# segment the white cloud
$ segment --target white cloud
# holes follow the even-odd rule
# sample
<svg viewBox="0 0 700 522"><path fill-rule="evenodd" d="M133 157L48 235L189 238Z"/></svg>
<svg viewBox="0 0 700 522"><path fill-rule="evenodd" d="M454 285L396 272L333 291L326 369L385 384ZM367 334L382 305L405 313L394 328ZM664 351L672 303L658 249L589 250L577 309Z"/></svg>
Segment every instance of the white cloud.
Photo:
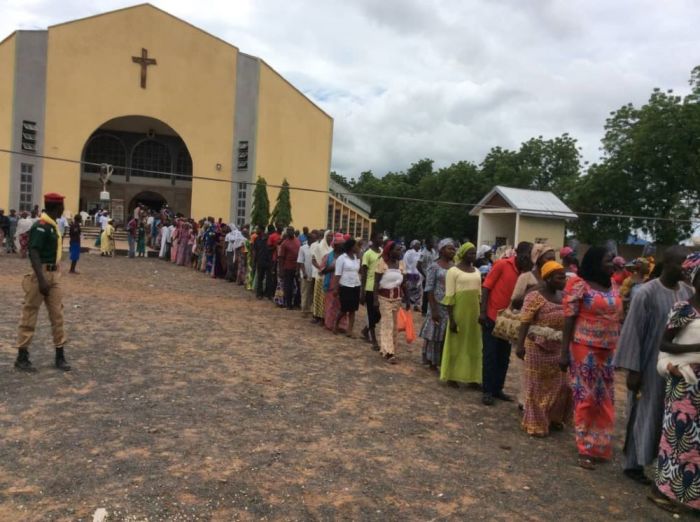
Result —
<svg viewBox="0 0 700 522"><path fill-rule="evenodd" d="M368 168L378 173L406 168L410 163L426 156L435 160L438 166L463 159L478 162L492 146L515 147L534 135L552 136L567 132L580 140L586 159L595 160L606 116L626 102L643 103L654 86L685 91L690 70L698 63L700 4L691 0L620 0L613 2L602 0L344 0L313 1L309 0L161 0L156 5L238 46L242 51L263 57L335 118L334 168L351 177ZM81 1L0 0L0 33L7 34L17 28L39 28L131 4L125 1L109 0L89 4Z"/></svg>

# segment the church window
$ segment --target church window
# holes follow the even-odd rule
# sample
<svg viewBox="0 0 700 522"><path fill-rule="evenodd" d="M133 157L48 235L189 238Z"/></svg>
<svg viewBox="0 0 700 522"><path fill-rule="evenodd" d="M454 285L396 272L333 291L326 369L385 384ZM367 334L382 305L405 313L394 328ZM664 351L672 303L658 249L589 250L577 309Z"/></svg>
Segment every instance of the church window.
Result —
<svg viewBox="0 0 700 522"><path fill-rule="evenodd" d="M85 151L84 160L88 164L84 165L83 170L86 173L98 175L100 172L100 164L106 163L112 165L114 169L113 175L121 176L125 175L125 169L127 162L126 150L124 145L120 138L109 134L100 134L95 136L89 141Z"/></svg>
<svg viewBox="0 0 700 522"><path fill-rule="evenodd" d="M21 147L23 151L36 152L37 138L37 126L35 122L24 120L22 124L22 132Z"/></svg>
<svg viewBox="0 0 700 522"><path fill-rule="evenodd" d="M246 206L247 186L243 183L239 183L239 186L237 196L237 226L241 227L245 224L246 216Z"/></svg>
<svg viewBox="0 0 700 522"><path fill-rule="evenodd" d="M191 157L187 149L183 147L179 150L176 162L176 173L184 176L192 177L193 170ZM176 179L185 179L180 176Z"/></svg>
<svg viewBox="0 0 700 522"><path fill-rule="evenodd" d="M237 171L246 171L248 168L248 152L249 150L248 141L239 141L238 149L237 164Z"/></svg>
<svg viewBox="0 0 700 522"><path fill-rule="evenodd" d="M29 163L21 163L20 178L20 190L19 211L31 211L33 206L33 169L34 165Z"/></svg>
<svg viewBox="0 0 700 522"><path fill-rule="evenodd" d="M172 165L172 160L170 152L166 145L156 140L148 139L137 144L132 153L131 168L131 176L138 177L162 178L171 179Z"/></svg>

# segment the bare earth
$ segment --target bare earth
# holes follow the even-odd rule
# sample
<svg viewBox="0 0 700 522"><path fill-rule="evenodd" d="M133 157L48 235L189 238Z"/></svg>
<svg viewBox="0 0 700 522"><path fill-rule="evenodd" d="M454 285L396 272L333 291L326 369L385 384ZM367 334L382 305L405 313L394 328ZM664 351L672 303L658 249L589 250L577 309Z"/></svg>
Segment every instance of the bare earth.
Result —
<svg viewBox="0 0 700 522"><path fill-rule="evenodd" d="M68 336L67 357L75 370L66 374L55 371L47 316L43 310L31 355L40 372L27 376L12 369L16 326L22 300L20 278L30 268L27 260L0 255L0 520L91 520L95 509L105 507L113 520L671 520L646 500L647 489L624 479L620 473L624 396L619 386L616 461L591 472L576 467L573 435L569 430L544 440L530 438L520 431L517 407L501 402L491 409L481 406L479 392L446 387L420 365L420 343L401 347L399 366L388 366L363 342L336 337L289 312L260 301L237 286L158 260L82 256L79 276L63 275ZM512 364L507 391L516 393L517 365Z"/></svg>

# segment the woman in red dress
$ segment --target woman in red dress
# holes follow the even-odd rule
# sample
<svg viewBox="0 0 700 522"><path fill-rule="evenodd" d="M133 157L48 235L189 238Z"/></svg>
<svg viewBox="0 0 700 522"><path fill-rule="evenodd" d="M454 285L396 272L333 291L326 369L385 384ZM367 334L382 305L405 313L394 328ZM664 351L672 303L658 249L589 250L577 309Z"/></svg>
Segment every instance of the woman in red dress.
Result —
<svg viewBox="0 0 700 522"><path fill-rule="evenodd" d="M611 278L613 271L613 254L603 247L592 247L583 258L577 277L570 278L566 285L563 304L566 320L564 328L560 366L564 369L570 366L570 379L574 402L574 425L580 466L586 469L594 469L594 461L608 461L612 454L612 438L614 427L614 377L613 356L619 335L622 316L622 300Z"/></svg>

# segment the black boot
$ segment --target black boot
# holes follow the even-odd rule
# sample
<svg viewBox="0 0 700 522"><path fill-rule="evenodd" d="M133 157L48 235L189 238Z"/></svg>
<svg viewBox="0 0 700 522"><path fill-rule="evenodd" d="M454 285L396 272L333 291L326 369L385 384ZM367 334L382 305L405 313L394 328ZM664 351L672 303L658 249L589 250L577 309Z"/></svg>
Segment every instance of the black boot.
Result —
<svg viewBox="0 0 700 522"><path fill-rule="evenodd" d="M17 370L31 373L37 371L32 365L29 359L29 354L27 348L20 348L18 351L18 355L14 365Z"/></svg>
<svg viewBox="0 0 700 522"><path fill-rule="evenodd" d="M64 347L59 347L61 348L56 348L55 363L55 367L60 370L65 371L70 371L71 367L68 365L64 355Z"/></svg>

